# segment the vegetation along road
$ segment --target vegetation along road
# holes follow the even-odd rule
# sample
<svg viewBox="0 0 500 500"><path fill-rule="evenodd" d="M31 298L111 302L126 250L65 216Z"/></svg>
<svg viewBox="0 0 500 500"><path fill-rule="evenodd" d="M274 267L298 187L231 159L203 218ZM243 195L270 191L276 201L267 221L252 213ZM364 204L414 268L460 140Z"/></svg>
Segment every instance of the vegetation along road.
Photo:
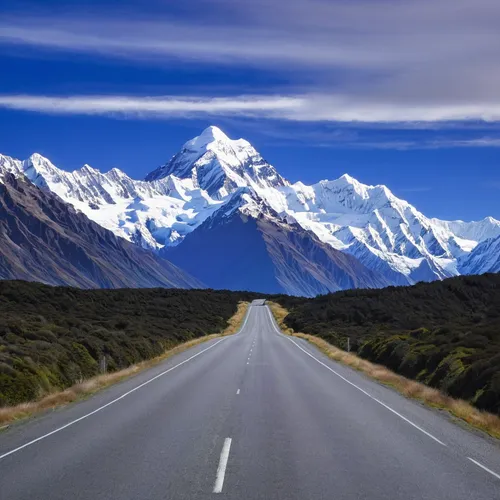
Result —
<svg viewBox="0 0 500 500"><path fill-rule="evenodd" d="M85 400L12 427L0 434L0 495L2 499L133 499L204 499L218 495L230 499L416 499L491 500L500 497L500 450L495 441L461 427L434 411L416 403L346 367L329 360L304 341L281 334L263 300L254 300L242 328L236 335L209 340Z"/></svg>

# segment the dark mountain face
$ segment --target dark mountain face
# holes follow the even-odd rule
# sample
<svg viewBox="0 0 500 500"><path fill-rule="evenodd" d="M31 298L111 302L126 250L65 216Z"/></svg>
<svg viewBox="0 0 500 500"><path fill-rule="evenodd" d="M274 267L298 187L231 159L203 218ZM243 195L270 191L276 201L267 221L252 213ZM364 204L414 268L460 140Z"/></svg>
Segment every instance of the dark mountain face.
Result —
<svg viewBox="0 0 500 500"><path fill-rule="evenodd" d="M288 221L294 221L293 227L299 231L296 239L290 238L285 247L299 240L302 230L312 234L313 238L352 256L379 277L383 276L389 285L410 285L422 281L440 280L453 275L498 270L499 244L486 243L489 239L500 238L500 222L490 217L477 222L447 221L427 217L406 201L398 198L384 185L366 185L346 174L335 180L323 180L311 185L300 182L290 183L245 139L232 140L217 127L211 126L187 142L167 163L151 172L144 181L135 180L116 168L103 173L87 165L72 172L62 170L37 153L22 161L0 154L0 177L7 171L19 177L24 176L41 189L54 193L67 203L78 208L89 218L118 236L157 253L161 248L181 245L185 237L195 231L220 209L230 212L238 201L243 208L248 201L252 206L252 216L257 219L271 211ZM291 260L281 241L280 252L275 249L271 253L281 271L272 275L290 287L288 276L299 272L293 266L287 271L279 266L300 262L298 254ZM312 266L312 253L306 258L309 271L329 290L346 281L336 275L333 284L324 281L316 271L324 265L324 260ZM234 260L234 256L226 253L226 246L219 245L225 262ZM358 279L350 274L353 284L365 282L365 274ZM267 253L273 239L271 235L265 239ZM241 200L242 190L255 201ZM320 256L340 254L325 250ZM270 284L257 282L259 290ZM201 268L201 276L211 271Z"/></svg>
<svg viewBox="0 0 500 500"><path fill-rule="evenodd" d="M180 266L184 263L188 272L193 273L208 286L212 288L235 290L246 290L259 291L265 293L281 293L285 291L275 276L275 270L264 240L258 228L256 220L235 214L223 224L210 227L200 227L183 241L179 246L168 249L163 254L166 258Z"/></svg>
<svg viewBox="0 0 500 500"><path fill-rule="evenodd" d="M257 221L258 227L274 265L277 278L283 289L293 295L299 295L312 296L350 288L380 288L392 284L382 275L370 270L354 257L350 255L334 249L330 246L321 242L314 234L301 228L298 224L277 224L268 219L262 218Z"/></svg>
<svg viewBox="0 0 500 500"><path fill-rule="evenodd" d="M28 181L7 174L0 185L0 279L20 279L58 285L68 285L86 288L153 287L180 287L185 288L202 287L201 283L172 264L137 246L117 237L111 232L96 224L51 193L41 190Z"/></svg>
<svg viewBox="0 0 500 500"><path fill-rule="evenodd" d="M336 250L321 242L311 233L294 224L290 224L265 216L255 217L236 210L231 215L222 217L215 214L191 234L178 246L162 251L168 259L195 275L210 287L234 290L251 290L267 293L284 293L296 295L312 296L342 289L364 287L375 288L390 285L386 279L362 265L356 258Z"/></svg>

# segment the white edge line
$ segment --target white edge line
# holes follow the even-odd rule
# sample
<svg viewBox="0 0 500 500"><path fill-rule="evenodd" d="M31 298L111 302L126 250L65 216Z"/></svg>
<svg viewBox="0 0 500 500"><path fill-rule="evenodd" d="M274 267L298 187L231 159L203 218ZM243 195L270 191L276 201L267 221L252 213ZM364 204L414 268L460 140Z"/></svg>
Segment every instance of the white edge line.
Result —
<svg viewBox="0 0 500 500"><path fill-rule="evenodd" d="M22 445L1 455L0 456L0 460L10 455L42 440L75 424L99 412L109 406L115 403L150 383L180 366L186 363L205 352L214 347L225 339L221 339L210 346L169 369L164 371L152 378L125 393L111 401L87 414L64 425L52 431Z"/></svg>
<svg viewBox="0 0 500 500"><path fill-rule="evenodd" d="M360 391L367 396L399 417L403 420L429 437L438 443L446 447L447 445L434 436L417 425L378 399L373 396L363 389L346 378L311 354L290 338L286 336L277 328L269 308L267 308L273 327L278 333L291 342L302 351L313 359L343 380Z"/></svg>
<svg viewBox="0 0 500 500"><path fill-rule="evenodd" d="M500 475L494 472L488 468L477 461L469 457L467 457L468 459L469 460L484 470L498 479L500 479Z"/></svg>
<svg viewBox="0 0 500 500"><path fill-rule="evenodd" d="M216 479L213 491L213 493L221 493L223 487L228 459L232 440L231 438L226 438L221 452L219 464L217 471Z"/></svg>
<svg viewBox="0 0 500 500"><path fill-rule="evenodd" d="M240 393L240 389L238 389L236 393L238 396Z"/></svg>
<svg viewBox="0 0 500 500"><path fill-rule="evenodd" d="M174 366L164 371L136 387L118 397L102 406L56 429L24 444L1 455L0 456L0 460L40 441L73 425L99 412L109 406L119 401L129 395L182 365L186 363L212 348L228 338L229 336L219 340L210 346L185 360ZM246 317L243 324L238 332L232 336L237 335L242 332L246 325L250 312L251 305L248 308Z"/></svg>

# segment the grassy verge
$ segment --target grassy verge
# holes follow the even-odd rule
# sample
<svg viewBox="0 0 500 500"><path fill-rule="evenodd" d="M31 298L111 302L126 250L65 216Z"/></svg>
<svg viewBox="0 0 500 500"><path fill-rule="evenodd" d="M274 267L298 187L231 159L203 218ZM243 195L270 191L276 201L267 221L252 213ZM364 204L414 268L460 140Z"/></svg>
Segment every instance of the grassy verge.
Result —
<svg viewBox="0 0 500 500"><path fill-rule="evenodd" d="M166 351L160 356L132 365L127 368L114 372L100 375L90 378L67 389L46 395L35 401L0 408L0 431L13 422L21 419L33 416L38 413L48 410L57 408L90 396L98 391L156 365L175 355L183 352L195 346L212 339L233 334L237 332L241 326L248 308L249 302L239 302L237 312L229 319L227 328L220 333L207 335L181 344Z"/></svg>
<svg viewBox="0 0 500 500"><path fill-rule="evenodd" d="M500 417L477 409L466 401L455 399L435 389L397 374L383 366L372 363L353 354L342 350L315 336L307 334L295 332L285 324L284 320L289 312L277 303L268 302L270 309L283 332L307 340L318 348L331 359L353 368L365 374L383 384L393 388L408 398L415 399L431 407L447 411L453 416L480 430L484 431L493 437L500 438Z"/></svg>

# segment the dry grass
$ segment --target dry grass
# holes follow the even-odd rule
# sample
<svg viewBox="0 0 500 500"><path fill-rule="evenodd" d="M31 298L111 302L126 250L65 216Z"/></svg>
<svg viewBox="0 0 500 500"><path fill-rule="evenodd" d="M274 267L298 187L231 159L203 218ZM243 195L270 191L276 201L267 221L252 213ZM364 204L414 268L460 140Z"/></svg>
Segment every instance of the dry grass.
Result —
<svg viewBox="0 0 500 500"><path fill-rule="evenodd" d="M415 399L429 406L447 411L452 415L464 421L470 425L486 432L492 437L500 438L500 418L496 415L479 410L466 401L455 399L435 389L418 382L406 378L393 372L386 367L372 363L353 354L342 350L315 336L302 333L297 333L285 326L284 321L287 311L279 304L268 302L275 318L284 333L305 339L316 346L331 359L353 368L365 374L383 384L390 386L408 398Z"/></svg>
<svg viewBox="0 0 500 500"><path fill-rule="evenodd" d="M38 400L13 406L0 408L0 431L14 421L32 416L43 411L57 408L89 396L102 389L121 381L146 369L150 368L171 357L204 342L223 336L231 335L238 331L242 323L249 305L249 302L240 302L236 313L228 322L227 328L222 333L207 335L181 344L165 352L159 356L133 365L120 371L96 376L75 385L63 391L56 392L43 396Z"/></svg>
<svg viewBox="0 0 500 500"><path fill-rule="evenodd" d="M244 319L248 309L249 303L247 302L239 302L237 312L229 319L227 328L222 332L222 336L231 335L237 333L242 325Z"/></svg>

